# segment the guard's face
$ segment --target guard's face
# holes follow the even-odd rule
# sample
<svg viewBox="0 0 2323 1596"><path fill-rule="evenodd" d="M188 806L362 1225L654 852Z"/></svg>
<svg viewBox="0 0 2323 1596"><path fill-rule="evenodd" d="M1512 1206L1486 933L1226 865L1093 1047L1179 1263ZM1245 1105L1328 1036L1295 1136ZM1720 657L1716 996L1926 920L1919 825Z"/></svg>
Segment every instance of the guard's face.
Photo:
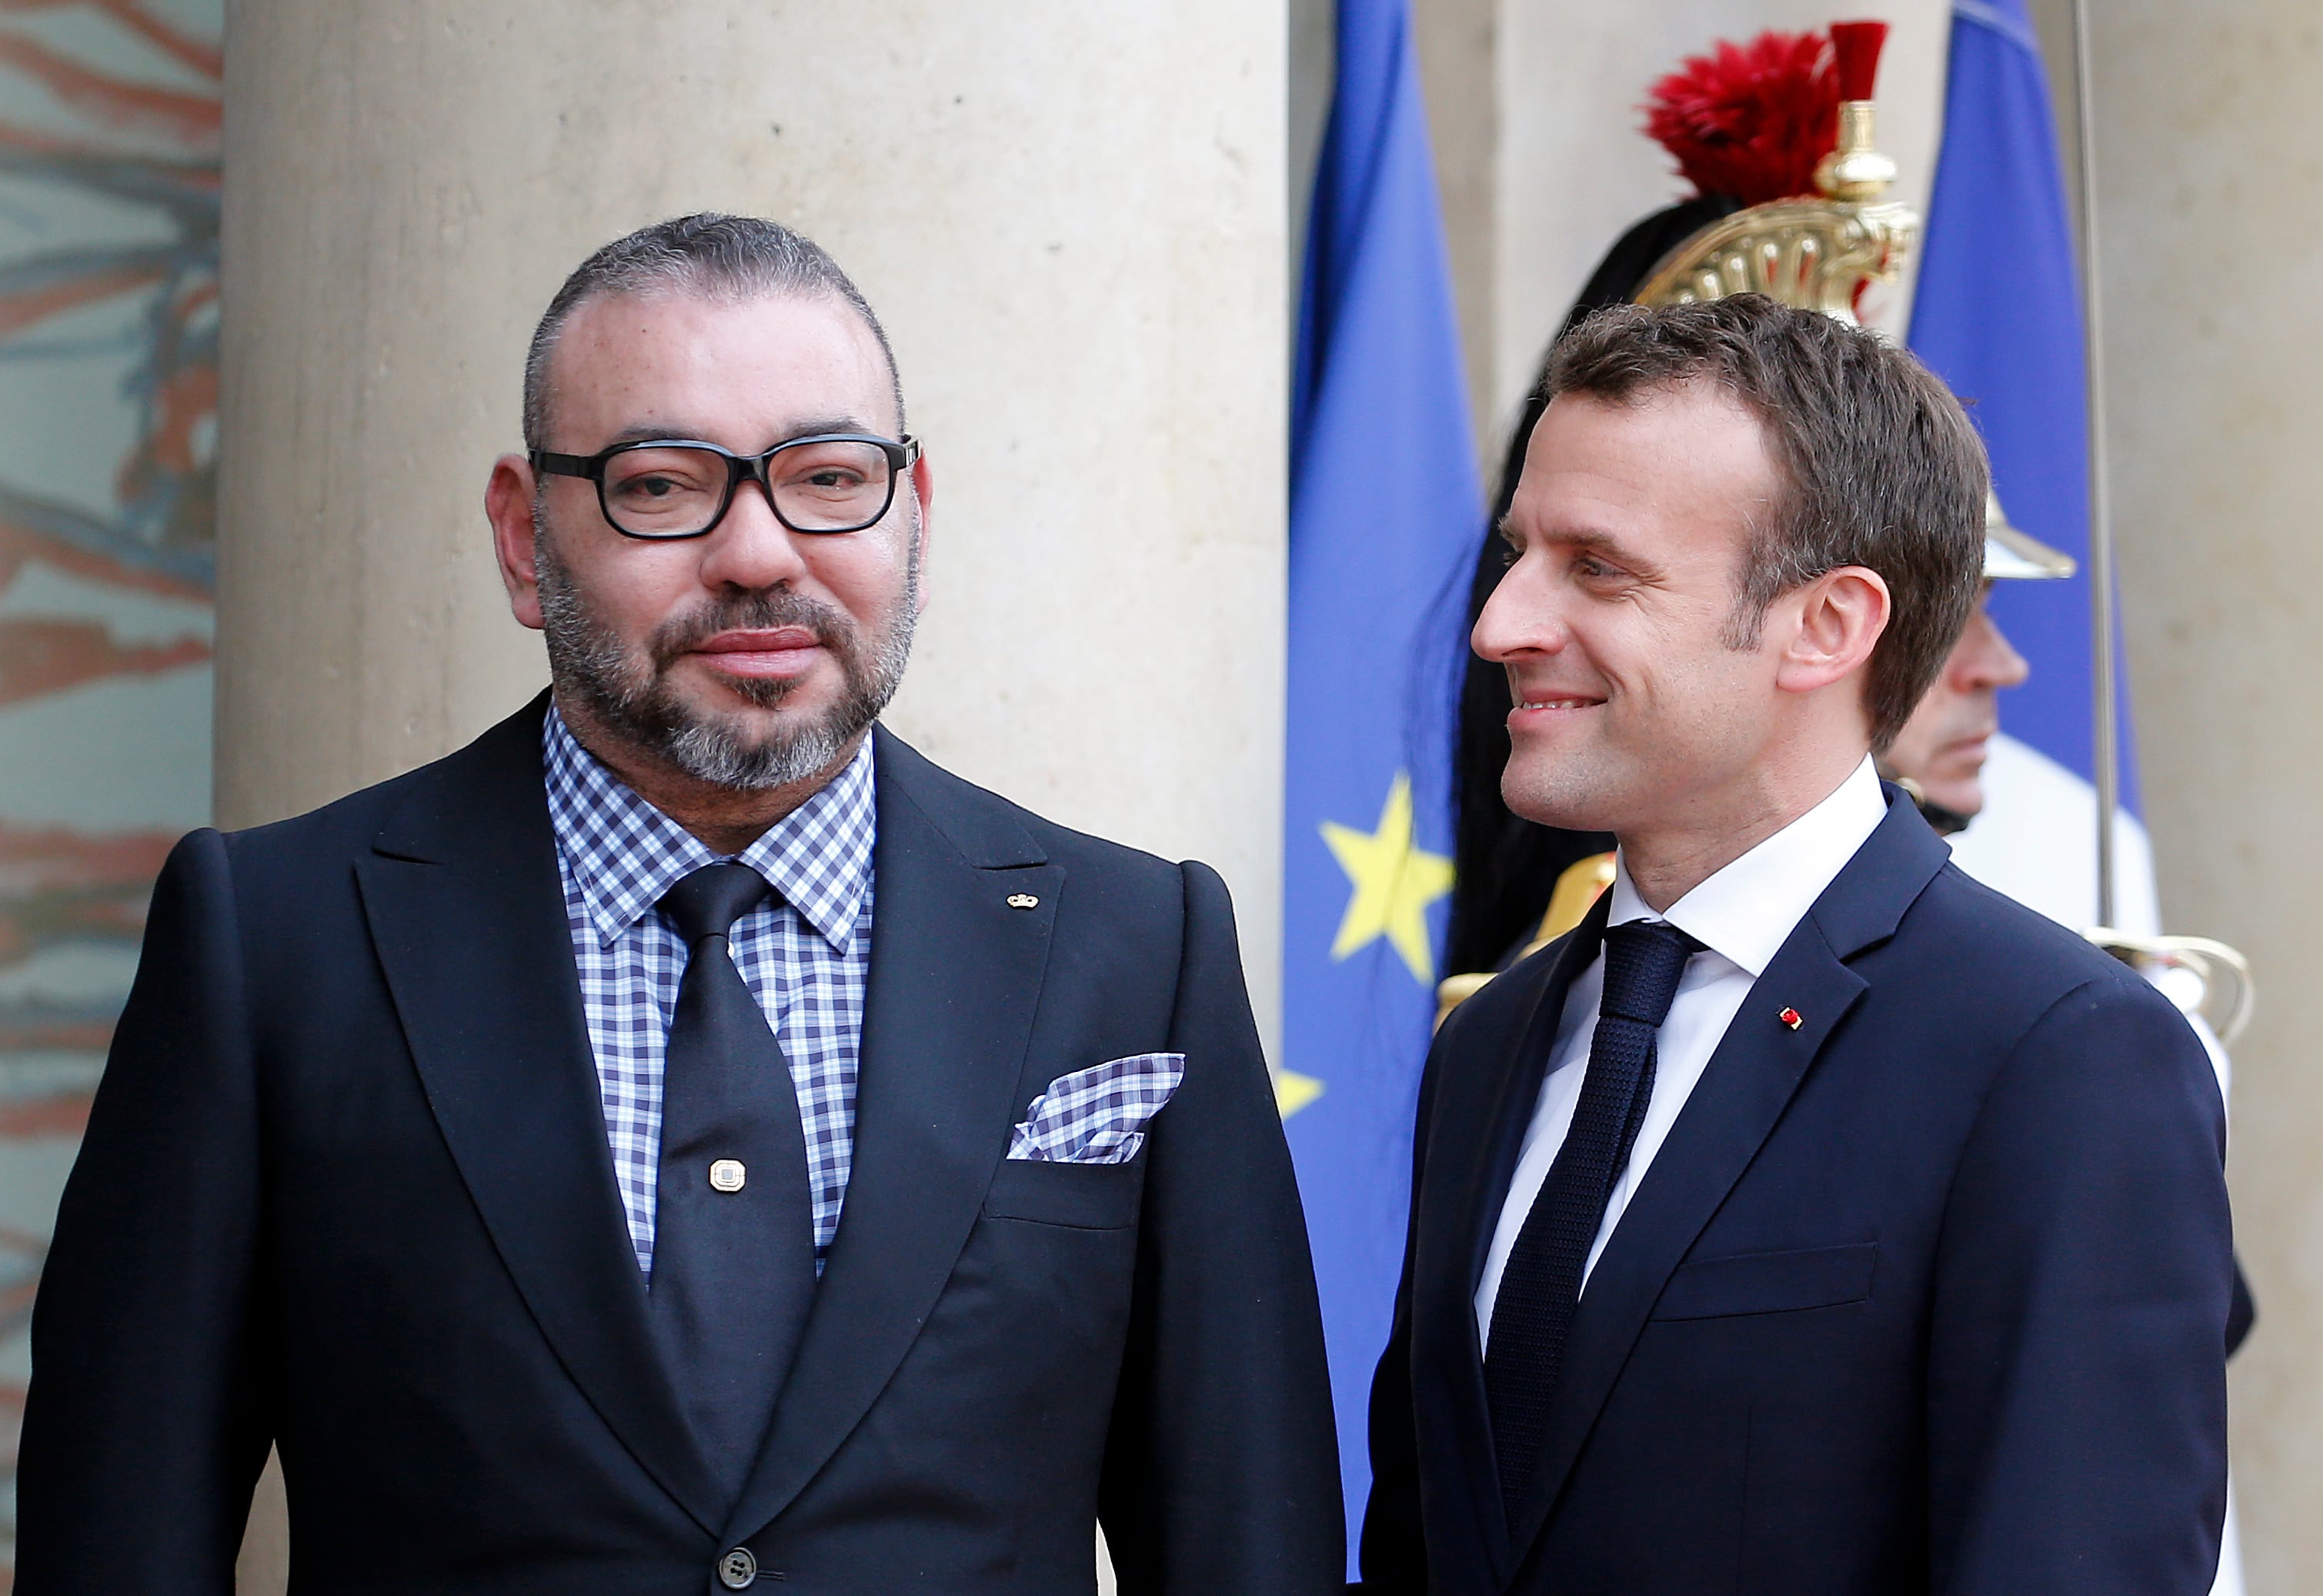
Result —
<svg viewBox="0 0 2323 1596"><path fill-rule="evenodd" d="M1998 730L1997 693L2025 682L2030 670L1980 602L1940 674L1891 747L1887 758L1896 773L1917 782L1929 801L1962 816L1975 816L1985 805L1980 779L1991 737Z"/></svg>
<svg viewBox="0 0 2323 1596"><path fill-rule="evenodd" d="M1782 616L1771 611L1756 647L1734 647L1736 581L1751 518L1772 509L1780 481L1757 419L1723 393L1697 384L1619 406L1573 394L1555 399L1532 436L1505 528L1513 563L1483 610L1472 637L1477 654L1506 667L1513 703L1503 795L1515 812L1542 823L1637 835L1728 813L1766 749L1777 708Z"/></svg>
<svg viewBox="0 0 2323 1596"><path fill-rule="evenodd" d="M647 541L622 536L604 518L594 483L562 475L536 479L519 456L501 461L488 497L517 618L546 631L561 702L580 706L599 729L695 776L729 785L769 786L808 778L843 754L895 689L918 607L915 529L923 531L929 480L923 464L899 482L886 518L860 532L797 533L783 526L757 484L741 484L716 528L700 538ZM869 329L836 300L765 298L730 303L674 291L585 301L566 324L550 363L548 450L583 455L640 437L700 440L751 455L793 437L841 432L900 436L887 370Z"/></svg>

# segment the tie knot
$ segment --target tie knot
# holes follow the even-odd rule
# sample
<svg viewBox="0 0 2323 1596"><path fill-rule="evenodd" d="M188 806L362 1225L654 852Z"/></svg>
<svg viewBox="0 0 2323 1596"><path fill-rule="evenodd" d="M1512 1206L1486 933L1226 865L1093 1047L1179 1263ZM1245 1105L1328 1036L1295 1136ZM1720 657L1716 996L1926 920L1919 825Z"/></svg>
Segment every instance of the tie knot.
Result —
<svg viewBox="0 0 2323 1596"><path fill-rule="evenodd" d="M701 867L680 879L658 900L657 907L669 918L690 949L706 937L727 935L733 922L766 899L771 892L770 885L755 870L739 863L724 862Z"/></svg>
<svg viewBox="0 0 2323 1596"><path fill-rule="evenodd" d="M1639 922L1609 927L1605 933L1605 972L1601 1010L1657 1029L1665 1020L1686 964L1693 953L1704 950L1704 945L1666 922Z"/></svg>

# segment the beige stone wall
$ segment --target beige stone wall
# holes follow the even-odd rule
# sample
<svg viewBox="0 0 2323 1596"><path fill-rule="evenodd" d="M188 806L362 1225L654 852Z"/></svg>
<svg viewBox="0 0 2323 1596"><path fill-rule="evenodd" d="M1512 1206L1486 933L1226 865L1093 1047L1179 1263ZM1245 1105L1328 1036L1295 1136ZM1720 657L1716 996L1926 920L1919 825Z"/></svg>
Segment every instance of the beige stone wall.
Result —
<svg viewBox="0 0 2323 1596"><path fill-rule="evenodd" d="M2302 302L2303 268L2323 216L2323 28L2313 7L2292 0L2227 0L2201 6L2118 0L2093 8L2099 203L2114 488L2122 599L2146 804L2169 929L2224 938L2252 956L2261 989L2257 1022L2236 1050L2231 1182L2239 1245L2261 1308L2258 1328L2231 1368L2237 1491L2252 1596L2292 1596L2323 1588L2323 1055L2322 828L2316 816L2323 767L2323 538L2316 532L2315 439L2323 434L2323 332ZM2064 6L2035 7L2052 59L2065 50Z"/></svg>

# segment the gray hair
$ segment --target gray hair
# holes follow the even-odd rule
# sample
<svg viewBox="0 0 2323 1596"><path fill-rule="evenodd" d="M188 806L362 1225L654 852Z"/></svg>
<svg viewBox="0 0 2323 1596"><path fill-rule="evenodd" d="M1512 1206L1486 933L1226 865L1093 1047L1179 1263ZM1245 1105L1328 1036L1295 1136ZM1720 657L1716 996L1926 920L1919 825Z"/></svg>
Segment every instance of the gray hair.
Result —
<svg viewBox="0 0 2323 1596"><path fill-rule="evenodd" d="M569 275L552 299L533 335L525 363L522 431L528 449L546 448L548 368L564 326L584 301L604 295L670 290L734 301L772 297L836 298L858 315L872 334L886 366L900 427L904 406L894 353L882 326L860 290L828 252L803 234L771 220L699 212L643 227L597 250Z"/></svg>

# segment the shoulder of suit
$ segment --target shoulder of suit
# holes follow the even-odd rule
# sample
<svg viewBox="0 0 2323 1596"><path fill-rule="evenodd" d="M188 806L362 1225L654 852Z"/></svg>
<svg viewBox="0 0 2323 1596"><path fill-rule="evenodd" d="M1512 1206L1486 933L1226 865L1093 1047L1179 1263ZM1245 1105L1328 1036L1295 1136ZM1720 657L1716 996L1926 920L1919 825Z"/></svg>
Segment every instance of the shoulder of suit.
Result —
<svg viewBox="0 0 2323 1596"><path fill-rule="evenodd" d="M301 814L285 820L226 834L227 848L238 869L304 871L318 865L336 869L346 859L366 857L384 840L432 816L440 824L473 812L479 793L513 791L505 785L514 773L528 772L539 782L541 726L548 698L546 693L449 755ZM546 801L541 793L541 817L545 838Z"/></svg>
<svg viewBox="0 0 2323 1596"><path fill-rule="evenodd" d="M883 729L878 741L879 780L894 784L969 857L982 864L1001 867L1053 862L1180 895L1181 867L1146 852L1062 826L943 768ZM513 744L537 745L542 701L537 701L450 755L298 816L228 834L229 848L238 860L310 859L369 854L382 831L416 795L426 807L428 789L477 776L481 765L523 765Z"/></svg>
<svg viewBox="0 0 2323 1596"><path fill-rule="evenodd" d="M225 833L229 845L236 858L335 851L368 853L386 820L415 788L427 782L438 767L461 757L455 754L357 791L316 809L286 819Z"/></svg>
<svg viewBox="0 0 2323 1596"><path fill-rule="evenodd" d="M1448 1012L1438 1035L1439 1043L1449 1041L1457 1047L1495 1038L1507 1039L1529 1023L1564 949L1575 931L1570 930L1522 958L1483 986Z"/></svg>
<svg viewBox="0 0 2323 1596"><path fill-rule="evenodd" d="M1951 962L1970 961L2001 973L2012 983L2050 988L2060 994L2095 980L2145 994L2149 985L2135 971L2079 933L1988 885L1951 864L1946 864L1907 913L1900 930L1914 939L1951 945Z"/></svg>
<svg viewBox="0 0 2323 1596"><path fill-rule="evenodd" d="M882 727L877 744L879 782L899 782L909 797L967 854L987 865L1057 863L1070 868L1096 868L1180 892L1181 867L1148 852L1061 825L942 767Z"/></svg>

